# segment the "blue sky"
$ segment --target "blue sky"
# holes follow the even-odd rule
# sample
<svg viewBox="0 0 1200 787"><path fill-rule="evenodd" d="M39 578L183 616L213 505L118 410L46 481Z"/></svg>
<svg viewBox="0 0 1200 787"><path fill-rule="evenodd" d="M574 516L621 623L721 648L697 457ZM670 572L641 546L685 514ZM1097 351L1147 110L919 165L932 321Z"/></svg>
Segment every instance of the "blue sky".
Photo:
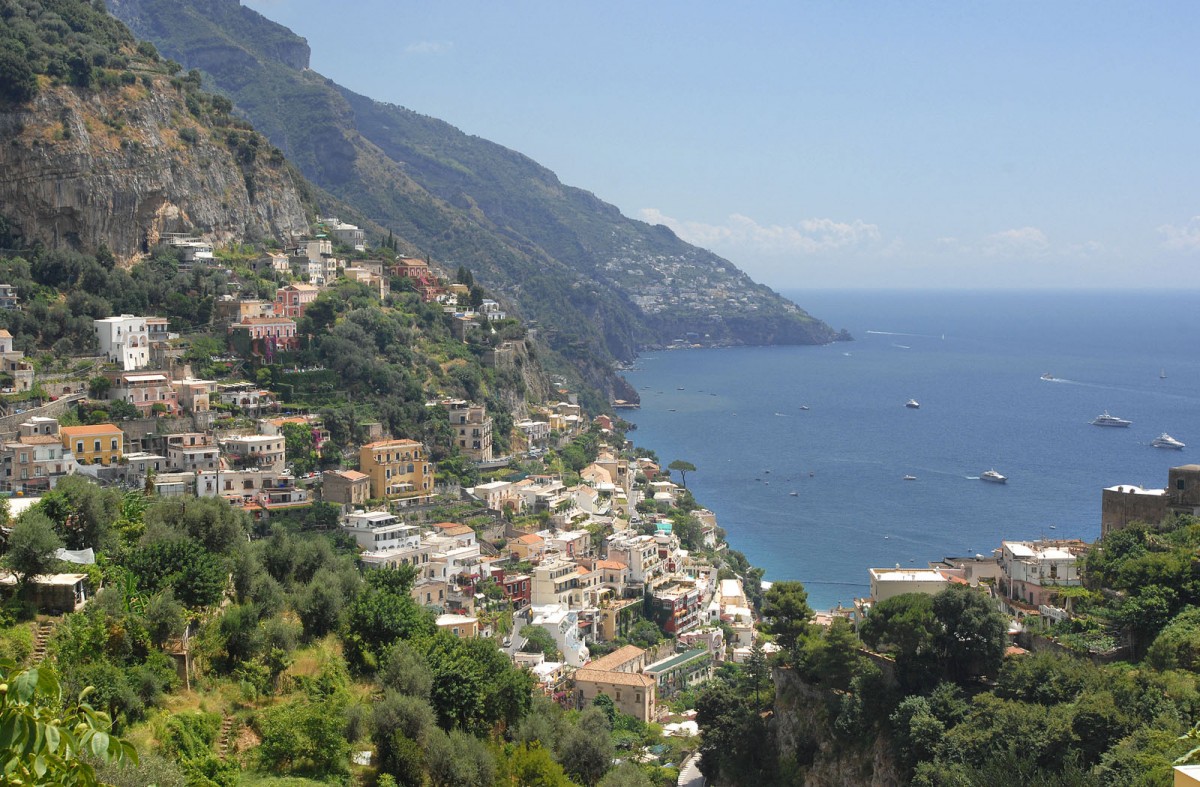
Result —
<svg viewBox="0 0 1200 787"><path fill-rule="evenodd" d="M681 237L724 255L759 279L778 287L1200 287L1200 102L1195 98L1200 68L1195 42L1200 6L1192 2L910 3L521 2L402 3L362 0L336 8L318 0L250 0L245 3L310 40L313 69L364 95L407 107L524 153L635 218L670 225Z"/></svg>

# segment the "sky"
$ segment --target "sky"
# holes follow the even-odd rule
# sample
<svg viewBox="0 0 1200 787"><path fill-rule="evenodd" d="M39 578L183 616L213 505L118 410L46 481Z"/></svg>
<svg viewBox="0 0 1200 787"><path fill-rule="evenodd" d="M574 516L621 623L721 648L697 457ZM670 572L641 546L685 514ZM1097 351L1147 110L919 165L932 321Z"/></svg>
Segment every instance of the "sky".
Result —
<svg viewBox="0 0 1200 787"><path fill-rule="evenodd" d="M778 288L1200 288L1200 78L1200 4L1193 2L772 2L740 3L606 0L602 3L358 0L335 7L326 0L243 0L246 4L308 39L313 69L357 92L425 114L523 153L554 171L563 182L592 192L631 217L668 226L684 239L727 257L757 279Z"/></svg>

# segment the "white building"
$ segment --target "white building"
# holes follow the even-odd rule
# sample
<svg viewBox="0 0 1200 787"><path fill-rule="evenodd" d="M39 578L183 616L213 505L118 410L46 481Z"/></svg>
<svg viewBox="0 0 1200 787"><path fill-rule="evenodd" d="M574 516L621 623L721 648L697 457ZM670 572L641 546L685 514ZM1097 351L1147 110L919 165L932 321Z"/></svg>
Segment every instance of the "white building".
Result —
<svg viewBox="0 0 1200 787"><path fill-rule="evenodd" d="M285 458L286 454L285 438L281 436L263 435L238 435L221 440L221 451L230 458L232 466L244 468L254 467L274 471L283 471L286 466Z"/></svg>
<svg viewBox="0 0 1200 787"><path fill-rule="evenodd" d="M166 318L156 317L142 317L125 314L120 316L94 320L93 325L100 352L108 360L114 362L125 372L146 367L149 362L149 346L152 341L162 341L168 338Z"/></svg>
<svg viewBox="0 0 1200 787"><path fill-rule="evenodd" d="M417 549L421 543L420 531L418 527L406 524L398 517L386 511L356 511L347 516L343 525L343 531L353 536L361 549L373 552L382 552L398 550Z"/></svg>
<svg viewBox="0 0 1200 787"><path fill-rule="evenodd" d="M1060 543L1003 541L1002 546L1002 580L1008 599L1020 601L1036 606L1048 604L1058 587L1082 585L1076 555Z"/></svg>
<svg viewBox="0 0 1200 787"><path fill-rule="evenodd" d="M561 605L554 604L532 607L533 618L529 625L541 627L552 635L559 651L563 654L563 660L568 666L581 667L589 660L590 654L579 632L577 613Z"/></svg>
<svg viewBox="0 0 1200 787"><path fill-rule="evenodd" d="M871 597L875 604L895 596L907 593L920 593L935 595L948 587L949 581L945 574L935 569L900 568L897 564L896 569L883 569L873 568L869 569Z"/></svg>

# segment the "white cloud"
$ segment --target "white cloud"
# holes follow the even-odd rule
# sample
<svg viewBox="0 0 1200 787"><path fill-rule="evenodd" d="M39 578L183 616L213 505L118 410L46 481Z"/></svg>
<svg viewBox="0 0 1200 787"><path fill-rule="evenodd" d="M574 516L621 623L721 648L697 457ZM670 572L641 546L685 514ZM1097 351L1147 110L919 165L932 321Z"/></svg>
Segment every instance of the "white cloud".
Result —
<svg viewBox="0 0 1200 787"><path fill-rule="evenodd" d="M1179 251L1200 251L1200 216L1194 216L1185 225L1179 226L1168 224L1160 226L1156 229L1164 238L1161 245L1167 249Z"/></svg>
<svg viewBox="0 0 1200 787"><path fill-rule="evenodd" d="M752 218L741 214L731 214L725 224L713 224L675 219L654 208L640 210L641 219L649 223L665 225L686 241L705 248L734 248L766 254L815 254L877 245L882 237L878 226L861 221L841 222L824 218L804 219L793 225L761 224Z"/></svg>
<svg viewBox="0 0 1200 787"><path fill-rule="evenodd" d="M420 55L429 54L439 54L447 52L454 48L453 42L445 41L421 41L407 45L404 51L408 54L416 54Z"/></svg>
<svg viewBox="0 0 1200 787"><path fill-rule="evenodd" d="M1046 253L1050 247L1049 240L1041 230L1034 227L1022 227L998 232L985 237L981 246L981 252L986 255L993 256L1026 256Z"/></svg>

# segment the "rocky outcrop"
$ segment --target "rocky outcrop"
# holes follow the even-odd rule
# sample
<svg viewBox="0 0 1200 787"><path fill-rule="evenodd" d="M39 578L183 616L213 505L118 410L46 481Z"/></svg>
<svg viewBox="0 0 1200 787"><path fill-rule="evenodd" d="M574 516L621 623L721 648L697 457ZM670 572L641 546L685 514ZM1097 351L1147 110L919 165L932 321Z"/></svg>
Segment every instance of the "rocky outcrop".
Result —
<svg viewBox="0 0 1200 787"><path fill-rule="evenodd" d="M43 88L30 103L0 108L0 212L31 242L92 252L104 246L124 262L147 252L167 232L201 233L216 243L260 237L285 238L308 231L303 180L260 136L244 129L211 128L200 123L189 112L182 93L163 75L146 75L149 85L140 81L117 88L90 90L62 86Z"/></svg>
<svg viewBox="0 0 1200 787"><path fill-rule="evenodd" d="M804 787L840 787L844 785L861 785L865 787L897 787L904 783L886 737L880 733L868 739L849 742L835 733L829 711L830 705L839 699L834 693L808 684L789 669L777 668L772 672L777 694L772 725L781 762L795 762L803 776Z"/></svg>

